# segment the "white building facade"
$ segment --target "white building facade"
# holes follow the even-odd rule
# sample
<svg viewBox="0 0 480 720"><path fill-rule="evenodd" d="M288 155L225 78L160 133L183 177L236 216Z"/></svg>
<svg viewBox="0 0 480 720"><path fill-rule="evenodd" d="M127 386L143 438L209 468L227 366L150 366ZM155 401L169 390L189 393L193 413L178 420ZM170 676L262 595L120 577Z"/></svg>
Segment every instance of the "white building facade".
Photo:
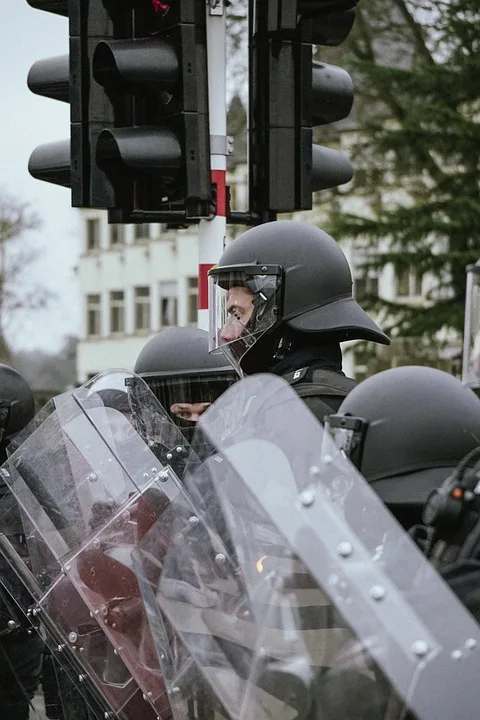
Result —
<svg viewBox="0 0 480 720"><path fill-rule="evenodd" d="M179 325L197 325L198 271L198 254L195 227L187 230L167 230L161 225L108 225L106 213L88 210L83 212L85 223L85 251L80 260L78 272L83 306L81 335L77 356L78 381L82 383L99 372L114 367L133 369L137 356L148 338L163 329Z"/></svg>

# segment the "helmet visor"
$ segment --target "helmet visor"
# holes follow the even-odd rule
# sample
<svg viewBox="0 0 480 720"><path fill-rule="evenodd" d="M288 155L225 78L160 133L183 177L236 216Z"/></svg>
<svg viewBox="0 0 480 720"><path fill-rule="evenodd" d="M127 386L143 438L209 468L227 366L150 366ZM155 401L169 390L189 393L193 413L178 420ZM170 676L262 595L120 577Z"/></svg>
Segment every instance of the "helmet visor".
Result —
<svg viewBox="0 0 480 720"><path fill-rule="evenodd" d="M154 394L167 412L175 425L180 428L187 441L191 442L193 431L199 418L212 403L220 397L238 378L232 370L230 372L214 373L196 376L172 377L147 377L145 380ZM171 445L171 438L163 436L162 441L165 446Z"/></svg>
<svg viewBox="0 0 480 720"><path fill-rule="evenodd" d="M210 323L209 334L210 352L221 350L238 373L242 375L240 364L243 357L262 335L272 329L281 315L280 310L282 279L282 269L278 266L255 266L240 267L236 266L213 269L209 274L209 311Z"/></svg>
<svg viewBox="0 0 480 720"><path fill-rule="evenodd" d="M361 467L365 438L368 427L368 422L362 418L338 414L332 414L325 419L325 429L333 439L335 446L346 455L357 468L361 471Z"/></svg>

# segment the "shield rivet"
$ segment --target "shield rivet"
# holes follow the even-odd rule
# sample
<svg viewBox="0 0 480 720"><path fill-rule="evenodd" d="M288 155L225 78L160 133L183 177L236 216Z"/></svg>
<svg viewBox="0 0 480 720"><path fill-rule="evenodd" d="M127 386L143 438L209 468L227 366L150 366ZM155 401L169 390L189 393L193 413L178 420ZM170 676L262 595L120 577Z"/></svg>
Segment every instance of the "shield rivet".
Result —
<svg viewBox="0 0 480 720"><path fill-rule="evenodd" d="M379 601L383 600L386 594L386 591L384 587L379 585L374 585L370 590L370 595L375 601Z"/></svg>
<svg viewBox="0 0 480 720"><path fill-rule="evenodd" d="M346 541L345 542L341 542L337 547L337 553L342 557L346 558L352 555L353 551L353 548L350 542Z"/></svg>
<svg viewBox="0 0 480 720"><path fill-rule="evenodd" d="M424 641L419 640L413 643L411 648L414 655L420 658L426 656L429 651L428 644Z"/></svg>
<svg viewBox="0 0 480 720"><path fill-rule="evenodd" d="M307 507L312 505L314 503L315 499L315 494L313 490L309 489L305 490L300 493L300 500L302 504L303 505Z"/></svg>

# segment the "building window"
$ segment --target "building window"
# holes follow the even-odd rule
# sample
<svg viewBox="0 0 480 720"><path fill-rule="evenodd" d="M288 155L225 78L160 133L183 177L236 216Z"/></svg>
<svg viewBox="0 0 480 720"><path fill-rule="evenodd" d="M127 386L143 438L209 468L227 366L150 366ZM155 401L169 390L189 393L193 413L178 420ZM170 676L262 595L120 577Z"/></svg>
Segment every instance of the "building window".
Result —
<svg viewBox="0 0 480 720"><path fill-rule="evenodd" d="M396 276L397 296L402 297L418 297L422 296L422 284L423 276L416 267L411 266L398 271L397 271Z"/></svg>
<svg viewBox="0 0 480 720"><path fill-rule="evenodd" d="M234 210L238 209L237 187L237 183L232 181L228 187L230 206L231 209Z"/></svg>
<svg viewBox="0 0 480 720"><path fill-rule="evenodd" d="M412 283L413 296L422 296L423 284L423 274L417 269L415 267L412 271L413 278Z"/></svg>
<svg viewBox="0 0 480 720"><path fill-rule="evenodd" d="M134 236L135 240L144 240L150 238L150 225L145 223L135 224Z"/></svg>
<svg viewBox="0 0 480 720"><path fill-rule="evenodd" d="M160 326L163 327L176 326L178 323L178 291L177 282L159 282L160 322Z"/></svg>
<svg viewBox="0 0 480 720"><path fill-rule="evenodd" d="M101 317L101 299L100 294L89 294L87 297L87 337L97 337L100 335Z"/></svg>
<svg viewBox="0 0 480 720"><path fill-rule="evenodd" d="M188 324L197 324L198 320L198 277L189 277L188 280L188 289L187 312L187 320Z"/></svg>
<svg viewBox="0 0 480 720"><path fill-rule="evenodd" d="M91 251L99 249L100 245L100 224L98 218L90 218L86 220L86 229L87 247L87 251Z"/></svg>
<svg viewBox="0 0 480 720"><path fill-rule="evenodd" d="M368 267L368 264L372 257L372 252L369 248L361 247L353 247L353 266L354 296L357 298L368 295L378 296L379 286L378 272L374 269Z"/></svg>
<svg viewBox="0 0 480 720"><path fill-rule="evenodd" d="M135 330L150 330L150 287L135 287Z"/></svg>
<svg viewBox="0 0 480 720"><path fill-rule="evenodd" d="M166 224L162 223L156 223L154 224L147 225L148 230L147 231L147 237L150 239L158 239L165 232L166 228Z"/></svg>
<svg viewBox="0 0 480 720"><path fill-rule="evenodd" d="M378 283L378 276L374 275L368 275L366 274L361 276L356 276L354 279L354 294L356 298L360 298L366 295L371 295L378 296L378 292L379 288Z"/></svg>
<svg viewBox="0 0 480 720"><path fill-rule="evenodd" d="M120 225L112 224L110 227L110 246L116 246L124 244L124 226Z"/></svg>
<svg viewBox="0 0 480 720"><path fill-rule="evenodd" d="M110 291L110 333L124 333L125 329L125 308L124 291Z"/></svg>
<svg viewBox="0 0 480 720"><path fill-rule="evenodd" d="M409 290L410 284L410 268L404 269L396 272L397 296L409 296L410 294Z"/></svg>

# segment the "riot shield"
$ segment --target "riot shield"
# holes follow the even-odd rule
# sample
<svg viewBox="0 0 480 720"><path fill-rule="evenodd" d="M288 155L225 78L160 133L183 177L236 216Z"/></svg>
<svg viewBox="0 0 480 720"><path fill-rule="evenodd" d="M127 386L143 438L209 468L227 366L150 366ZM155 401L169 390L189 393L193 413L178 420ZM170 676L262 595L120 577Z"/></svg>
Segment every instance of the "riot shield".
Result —
<svg viewBox="0 0 480 720"><path fill-rule="evenodd" d="M227 715L236 719L318 718L324 720L381 720L414 717L420 720L475 717L479 712L480 628L350 462L334 443L292 389L282 379L266 375L249 377L230 388L201 418L199 431L218 451L184 477L186 488L203 487L208 495L193 511L179 495L135 549L138 572L150 586L150 612L164 613L189 652L174 664L168 681L171 691L181 696L193 663L204 676ZM228 415L231 421L228 433L221 419Z"/></svg>
<svg viewBox="0 0 480 720"><path fill-rule="evenodd" d="M201 594L196 582L185 583L183 579L186 574L190 580L195 577L196 569L192 567L168 571L169 561L176 563L177 558L171 559L169 555L171 537L176 536L181 537L191 546L197 547L196 562L200 561L199 568L208 562L212 539L206 521L199 517L199 510L185 490L181 490L159 519L138 543L132 555L134 571L137 577L157 654L160 659L164 678L175 720L183 720L187 717L205 720L220 716L225 705L218 700L202 676L205 667L199 672L195 662L197 658L191 654L191 649L182 632L177 633L175 627L164 612L158 598L159 586L165 587L171 578L174 593ZM222 557L223 546L220 540L214 539L218 559ZM201 549L204 545L208 555L201 556ZM186 608L188 614L191 608Z"/></svg>
<svg viewBox="0 0 480 720"><path fill-rule="evenodd" d="M166 413L141 379L125 371L112 371L63 396L52 404L23 436L18 448L3 466L3 478L17 505L28 550L28 562L24 561L7 541L3 543L4 553L23 587L27 588L33 601L29 614L40 619L52 652L66 670L81 685L87 685L98 702L107 701L107 712L128 720L153 717L170 718L171 712L160 668L132 566L131 553L136 544L178 492L180 482L171 468L162 465L155 453L166 432ZM0 529L10 536L19 528L13 528L7 516L0 519Z"/></svg>

